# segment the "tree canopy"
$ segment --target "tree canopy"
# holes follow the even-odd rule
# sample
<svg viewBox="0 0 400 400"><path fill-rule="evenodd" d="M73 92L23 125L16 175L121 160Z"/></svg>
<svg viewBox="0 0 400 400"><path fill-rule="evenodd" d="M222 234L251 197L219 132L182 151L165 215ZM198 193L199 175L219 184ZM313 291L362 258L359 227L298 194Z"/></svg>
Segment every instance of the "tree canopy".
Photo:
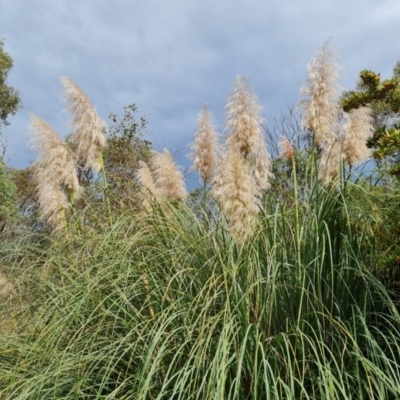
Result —
<svg viewBox="0 0 400 400"><path fill-rule="evenodd" d="M4 41L0 39L0 128L5 125L8 125L9 123L7 119L9 115L15 115L15 114L21 106L21 101L19 93L16 89L8 85L7 82L8 75L13 66L13 61L9 54L4 51Z"/></svg>
<svg viewBox="0 0 400 400"><path fill-rule="evenodd" d="M370 106L374 120L375 132L368 142L368 146L373 149L373 153L374 157L378 162L384 159L390 162L390 173L400 179L400 61L398 61L393 70L393 74L391 78L383 80L379 73L365 69L361 71L359 75L360 79L355 90L348 91L343 96L341 102L342 108L346 112L365 106Z"/></svg>

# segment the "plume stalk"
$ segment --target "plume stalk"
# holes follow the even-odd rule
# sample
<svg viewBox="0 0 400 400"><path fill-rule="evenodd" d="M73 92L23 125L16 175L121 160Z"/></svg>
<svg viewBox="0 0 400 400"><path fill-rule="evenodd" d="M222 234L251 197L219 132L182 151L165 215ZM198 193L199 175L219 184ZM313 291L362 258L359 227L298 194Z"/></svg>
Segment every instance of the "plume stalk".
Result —
<svg viewBox="0 0 400 400"><path fill-rule="evenodd" d="M106 127L106 123L99 117L96 109L92 104L86 94L81 90L77 84L67 77L61 77L60 80L64 88L62 97L68 104L65 111L70 112L72 116L70 121L70 125L74 130L70 139L76 150L77 159L80 164L84 165L86 169L91 170L97 174L103 167L102 150L106 143L105 131Z"/></svg>

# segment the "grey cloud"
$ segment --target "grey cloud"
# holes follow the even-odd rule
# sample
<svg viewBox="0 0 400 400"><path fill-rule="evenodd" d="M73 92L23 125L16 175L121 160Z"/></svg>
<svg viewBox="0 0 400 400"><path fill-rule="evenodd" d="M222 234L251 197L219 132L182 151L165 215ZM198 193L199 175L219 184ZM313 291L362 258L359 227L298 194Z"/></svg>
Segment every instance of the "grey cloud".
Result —
<svg viewBox="0 0 400 400"><path fill-rule="evenodd" d="M313 53L328 37L333 36L333 45L342 55L340 61L347 69L343 84L350 87L354 86L359 70L368 67L388 76L400 55L393 52L393 38L399 36L400 3L396 0L303 0L233 0L176 0L120 1L92 0L74 2L63 0L14 0L0 6L0 35L6 38L6 49L14 59L14 68L10 76L10 83L21 91L25 108L11 121L12 125L3 131L10 140L10 153L19 152L11 163L16 166L24 166L35 155L26 149L28 114L34 111L50 124L62 135L68 134L68 116L60 113L64 105L59 98L61 88L58 80L61 75L68 76L77 82L97 106L104 120L110 112L122 111L123 106L135 102L141 114L149 116L150 139L159 147L167 145L175 150L182 149L193 139L198 111L206 101L215 115L215 122L222 130L225 102L236 73L248 76L265 109L265 114L269 121L280 111L297 102L300 87L306 76L306 65Z"/></svg>

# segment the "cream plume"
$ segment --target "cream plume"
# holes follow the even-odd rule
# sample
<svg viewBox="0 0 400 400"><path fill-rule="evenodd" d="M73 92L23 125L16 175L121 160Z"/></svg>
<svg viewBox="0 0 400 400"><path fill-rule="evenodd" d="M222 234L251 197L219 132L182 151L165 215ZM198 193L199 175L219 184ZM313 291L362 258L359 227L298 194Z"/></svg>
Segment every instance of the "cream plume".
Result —
<svg viewBox="0 0 400 400"><path fill-rule="evenodd" d="M193 159L193 165L191 169L199 172L201 180L206 184L211 183L218 163L218 136L211 122L211 115L206 104L198 116L198 127L195 136L195 141L190 146L194 153L189 154L189 157Z"/></svg>
<svg viewBox="0 0 400 400"><path fill-rule="evenodd" d="M68 77L61 77L60 80L64 88L63 97L68 103L66 110L72 114L70 125L74 130L70 140L75 145L78 162L83 164L85 168L90 169L96 173L100 171L102 163L102 148L106 145L106 140L104 131L106 127L105 122L99 118L96 109L91 103L86 94Z"/></svg>
<svg viewBox="0 0 400 400"><path fill-rule="evenodd" d="M345 131L345 137L343 145L343 155L349 165L351 166L369 157L371 153L366 144L367 140L372 136L374 130L370 107L360 107L360 108L352 110L349 114L344 127Z"/></svg>
<svg viewBox="0 0 400 400"><path fill-rule="evenodd" d="M157 197L157 190L149 168L148 168L147 164L142 161L138 161L140 166L136 173L136 178L141 187L141 198L142 204L144 208L147 212L151 212L152 210L151 200Z"/></svg>
<svg viewBox="0 0 400 400"><path fill-rule="evenodd" d="M217 200L221 207L222 212L228 220L228 228L232 235L241 243L244 238L251 230L255 215L259 212L259 200L261 193L260 187L255 183L255 179L249 169L248 163L237 150L232 146L227 153L223 155L218 172L211 191L211 195Z"/></svg>
<svg viewBox="0 0 400 400"><path fill-rule="evenodd" d="M152 166L154 181L157 193L158 194L172 201L182 201L187 197L187 193L184 182L183 174L177 166L168 150L164 149L163 154L153 150L152 162Z"/></svg>
<svg viewBox="0 0 400 400"><path fill-rule="evenodd" d="M273 173L271 171L271 158L269 153L266 148L266 145L263 138L262 143L260 143L260 147L257 153L252 156L249 160L250 164L250 169L255 179L255 182L261 189L266 190L270 188L270 181L273 177Z"/></svg>
<svg viewBox="0 0 400 400"><path fill-rule="evenodd" d="M342 128L342 133L331 137L323 142L321 157L319 161L319 178L326 184L330 182L340 171L340 165L342 161L346 163L351 167L357 163L369 157L371 153L366 144L368 138L372 135L374 130L373 125L373 120L371 116L371 110L367 107L361 107L361 108L353 110L347 115L347 119Z"/></svg>
<svg viewBox="0 0 400 400"><path fill-rule="evenodd" d="M37 188L37 192L39 207L40 218L48 223L55 231L59 231L64 227L65 219L65 210L69 208L70 204L64 191L55 183L48 180L48 172L43 168L37 168L34 174L34 178L38 184Z"/></svg>
<svg viewBox="0 0 400 400"><path fill-rule="evenodd" d="M233 88L226 107L226 128L229 134L227 141L228 146L235 147L240 154L245 158L250 154L257 153L259 141L263 137L261 125L264 121L261 115L262 107L258 102L256 95L251 91L248 80L245 78L237 75L235 79Z"/></svg>
<svg viewBox="0 0 400 400"><path fill-rule="evenodd" d="M308 71L309 77L301 89L301 93L305 98L299 102L299 106L305 113L302 119L302 124L305 129L309 129L313 132L315 144L320 145L322 140L329 139L337 129L338 114L339 106L339 96L340 88L337 82L339 75L339 64L334 60L338 55L331 47L329 41L326 41L321 48L317 51L308 65Z"/></svg>
<svg viewBox="0 0 400 400"><path fill-rule="evenodd" d="M62 228L62 213L70 206L66 193L67 191L71 202L79 196L81 190L77 176L73 156L69 150L50 126L44 121L35 115L30 115L31 121L29 127L33 137L30 142L31 147L37 150L38 157L34 165L34 178L37 183L37 192L41 219L47 221L51 226L57 230Z"/></svg>
<svg viewBox="0 0 400 400"><path fill-rule="evenodd" d="M64 189L68 190L75 198L81 191L76 171L75 164L72 153L60 139L55 131L44 121L36 115L31 114L29 128L33 137L30 142L31 147L35 149L38 153L38 157L36 163L38 166L43 168L46 173L46 180L53 182L57 185L61 185Z"/></svg>
<svg viewBox="0 0 400 400"><path fill-rule="evenodd" d="M249 162L251 172L261 189L266 189L270 186L269 181L272 176L270 171L271 167L270 156L267 150L262 128L262 124L264 120L261 114L263 108L259 103L256 95L251 89L247 78L237 75L235 79L233 88L226 107L226 128L228 135L226 142L229 148L235 148L243 158Z"/></svg>

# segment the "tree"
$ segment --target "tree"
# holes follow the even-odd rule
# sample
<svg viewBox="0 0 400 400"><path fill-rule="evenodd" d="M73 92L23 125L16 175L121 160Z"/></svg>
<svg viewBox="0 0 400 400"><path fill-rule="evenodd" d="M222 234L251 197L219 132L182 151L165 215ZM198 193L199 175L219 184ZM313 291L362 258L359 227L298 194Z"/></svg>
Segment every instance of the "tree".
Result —
<svg viewBox="0 0 400 400"><path fill-rule="evenodd" d="M363 70L359 73L360 78L355 90L346 92L341 99L342 108L346 112L366 106L371 107L375 131L366 144L373 150L372 154L380 167L386 165L383 171L388 171L399 183L400 179L400 59L393 69L393 74L391 78L382 80L380 74L370 70ZM382 215L384 219L374 234L374 241L373 246L382 254L376 267L379 276L385 283L386 287L395 288L399 292L400 282L400 231L398 227L400 219L399 207L399 185L392 186L390 181L388 185L378 185L374 191L381 203L380 207L383 211Z"/></svg>
<svg viewBox="0 0 400 400"><path fill-rule="evenodd" d="M344 94L341 100L341 106L345 112L350 112L351 110L366 106L371 107L375 130L372 137L368 140L367 144L373 151L373 156L379 163L383 160L388 161L390 165L389 172L400 180L400 61L398 61L393 70L393 75L390 79L382 80L380 74L366 69L361 71L359 75L360 77L356 90L349 91Z"/></svg>
<svg viewBox="0 0 400 400"><path fill-rule="evenodd" d="M108 116L112 122L104 132L106 139L102 152L102 159L104 163L104 170L107 181L107 194L113 211L120 212L127 209L131 210L139 203L135 196L139 190L139 185L136 178L136 173L140 166L140 160L148 164L151 156L151 143L143 138L145 132L147 121L144 115L137 119L137 108L134 103L125 107L123 117L113 112ZM98 210L103 204L103 175L96 173L91 169L87 169L83 165L78 163L78 179L84 189L81 197L74 206L79 210L88 206L94 207ZM65 139L68 145L74 153L77 146L71 140L71 135Z"/></svg>
<svg viewBox="0 0 400 400"><path fill-rule="evenodd" d="M143 138L146 129L147 121L144 116L140 117L140 121L136 120L135 116L137 109L135 103L124 107L124 116L121 118L116 114L110 114L109 117L113 123L109 128L107 138L107 143L104 152L104 161L110 188L116 196L123 197L129 196L133 192L137 191L137 186L135 182L136 171L138 170L140 161L149 162L151 155L151 143Z"/></svg>
<svg viewBox="0 0 400 400"><path fill-rule="evenodd" d="M4 41L0 39L0 130L2 126L10 125L7 119L9 115L14 115L20 109L21 105L21 101L20 96L17 90L7 84L8 75L13 65L13 61L11 57L3 50L4 46Z"/></svg>
<svg viewBox="0 0 400 400"><path fill-rule="evenodd" d="M7 80L8 74L13 65L13 59L3 50L4 46L4 41L0 39L0 134L2 126L10 125L7 119L9 115L14 115L21 106L21 100L18 92L12 87L7 84ZM0 231L3 231L7 223L16 217L15 206L16 186L9 177L9 172L1 156L0 159ZM5 146L3 142L3 157L5 150Z"/></svg>
<svg viewBox="0 0 400 400"><path fill-rule="evenodd" d="M0 233L4 230L7 224L16 217L15 198L16 200L16 187L12 180L9 177L7 168L2 159L0 157Z"/></svg>

